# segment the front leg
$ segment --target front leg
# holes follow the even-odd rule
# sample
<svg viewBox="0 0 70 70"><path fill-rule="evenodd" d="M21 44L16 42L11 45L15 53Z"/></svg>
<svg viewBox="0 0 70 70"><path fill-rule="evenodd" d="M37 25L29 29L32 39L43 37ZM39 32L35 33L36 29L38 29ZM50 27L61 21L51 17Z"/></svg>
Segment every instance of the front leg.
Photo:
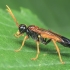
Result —
<svg viewBox="0 0 70 70"><path fill-rule="evenodd" d="M17 52L21 50L24 45L25 42L28 38L28 36L25 36L22 43L21 47L19 49L15 50Z"/></svg>
<svg viewBox="0 0 70 70"><path fill-rule="evenodd" d="M18 38L21 36L22 36L24 35L20 33L19 30L13 35Z"/></svg>

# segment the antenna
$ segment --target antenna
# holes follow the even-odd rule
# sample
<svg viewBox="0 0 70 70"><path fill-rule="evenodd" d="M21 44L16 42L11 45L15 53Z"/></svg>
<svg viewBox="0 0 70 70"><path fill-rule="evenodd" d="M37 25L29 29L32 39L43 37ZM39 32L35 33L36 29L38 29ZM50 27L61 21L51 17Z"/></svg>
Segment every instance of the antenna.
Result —
<svg viewBox="0 0 70 70"><path fill-rule="evenodd" d="M19 25L14 15L8 5L6 5L7 9L7 10L10 14L11 16L14 20L18 28L19 26Z"/></svg>

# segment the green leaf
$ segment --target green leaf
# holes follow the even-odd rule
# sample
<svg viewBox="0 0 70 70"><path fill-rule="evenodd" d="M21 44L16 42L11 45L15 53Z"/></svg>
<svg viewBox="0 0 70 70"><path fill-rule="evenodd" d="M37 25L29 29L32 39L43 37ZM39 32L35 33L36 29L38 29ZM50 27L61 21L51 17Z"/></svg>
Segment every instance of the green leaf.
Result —
<svg viewBox="0 0 70 70"><path fill-rule="evenodd" d="M60 49L61 49L61 52L62 58L65 63L64 65L61 64L58 57L58 54L57 54L53 44L51 43L47 45L40 44L40 54L38 59L34 61L31 60L31 58L36 56L36 45L35 41L30 38L30 39L26 41L25 45L21 51L19 52L14 52L14 50L18 49L20 47L24 37L16 38L15 39L14 35L16 32L18 30L16 25L15 24L15 23L7 11L0 9L0 70L63 70L61 69L66 70L68 70L70 66L70 50L69 48L65 48L58 44ZM30 9L21 8L21 11L20 12L15 10L12 10L15 16L19 23L20 24L22 23L28 25L26 26L32 25L36 25L42 28L46 29L49 27L46 27L44 23L40 20L39 19L37 16L38 15L36 15L29 10Z"/></svg>

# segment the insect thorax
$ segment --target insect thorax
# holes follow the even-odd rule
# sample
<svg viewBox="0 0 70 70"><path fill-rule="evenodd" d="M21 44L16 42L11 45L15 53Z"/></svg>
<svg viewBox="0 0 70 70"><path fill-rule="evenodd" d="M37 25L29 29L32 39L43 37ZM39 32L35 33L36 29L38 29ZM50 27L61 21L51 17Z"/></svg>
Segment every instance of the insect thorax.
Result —
<svg viewBox="0 0 70 70"><path fill-rule="evenodd" d="M40 34L38 34L37 32L34 32L35 31L29 30L28 28L27 30L26 33L27 35L33 39L42 43L41 43L46 44L46 39L40 36ZM40 36L40 37L39 36Z"/></svg>

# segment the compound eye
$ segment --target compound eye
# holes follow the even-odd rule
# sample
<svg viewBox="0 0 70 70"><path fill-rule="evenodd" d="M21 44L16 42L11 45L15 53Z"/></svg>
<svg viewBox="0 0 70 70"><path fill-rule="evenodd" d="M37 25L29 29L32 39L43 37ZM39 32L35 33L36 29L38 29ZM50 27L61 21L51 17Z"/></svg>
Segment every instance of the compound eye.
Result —
<svg viewBox="0 0 70 70"><path fill-rule="evenodd" d="M26 27L21 26L20 29L21 31L26 29Z"/></svg>
<svg viewBox="0 0 70 70"><path fill-rule="evenodd" d="M22 25L20 25L19 28L20 33L24 33L26 29L26 26Z"/></svg>
<svg viewBox="0 0 70 70"><path fill-rule="evenodd" d="M20 27L25 30L27 28L25 27Z"/></svg>
<svg viewBox="0 0 70 70"><path fill-rule="evenodd" d="M21 26L20 29L21 30L23 30L25 28Z"/></svg>
<svg viewBox="0 0 70 70"><path fill-rule="evenodd" d="M22 33L24 31L24 27L19 27L19 31Z"/></svg>

